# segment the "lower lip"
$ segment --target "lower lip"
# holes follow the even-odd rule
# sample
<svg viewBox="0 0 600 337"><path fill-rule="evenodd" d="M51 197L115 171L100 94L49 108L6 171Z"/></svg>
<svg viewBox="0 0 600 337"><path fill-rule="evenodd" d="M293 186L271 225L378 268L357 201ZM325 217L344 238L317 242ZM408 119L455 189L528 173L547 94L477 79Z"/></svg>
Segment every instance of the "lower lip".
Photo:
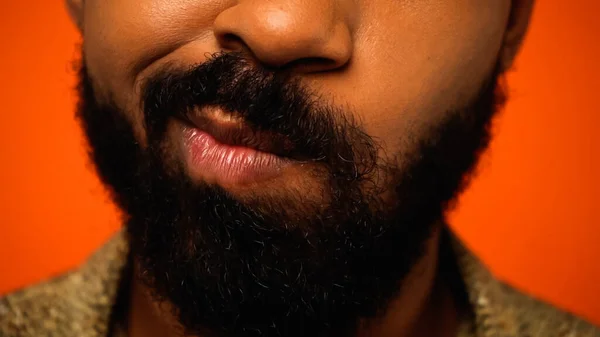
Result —
<svg viewBox="0 0 600 337"><path fill-rule="evenodd" d="M187 157L188 167L193 175L209 183L216 183L223 186L232 185L247 184L270 178L279 174L281 170L288 161L275 155L244 147L227 145L220 143L209 134L198 129L186 126L183 130L183 144Z"/></svg>

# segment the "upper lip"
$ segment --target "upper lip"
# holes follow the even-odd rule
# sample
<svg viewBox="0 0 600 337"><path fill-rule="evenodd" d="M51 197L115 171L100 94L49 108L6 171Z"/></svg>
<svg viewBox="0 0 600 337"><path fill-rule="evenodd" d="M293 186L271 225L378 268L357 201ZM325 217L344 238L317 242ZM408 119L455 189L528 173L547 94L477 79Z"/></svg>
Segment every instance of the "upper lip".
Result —
<svg viewBox="0 0 600 337"><path fill-rule="evenodd" d="M252 128L245 123L219 120L191 113L187 119L198 129L209 134L218 142L227 145L245 147L253 149L262 152L270 153L282 157L288 157L291 152L293 147L291 141L285 136L274 132L258 130Z"/></svg>

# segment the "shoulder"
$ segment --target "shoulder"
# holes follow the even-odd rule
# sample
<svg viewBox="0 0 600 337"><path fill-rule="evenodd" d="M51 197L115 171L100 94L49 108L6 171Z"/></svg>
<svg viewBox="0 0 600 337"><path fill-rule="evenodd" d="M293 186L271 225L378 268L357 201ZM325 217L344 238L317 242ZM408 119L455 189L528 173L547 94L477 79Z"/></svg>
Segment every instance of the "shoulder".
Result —
<svg viewBox="0 0 600 337"><path fill-rule="evenodd" d="M514 337L600 337L600 329L583 319L523 292L497 279L472 252L466 249L464 245L456 238L453 245L458 265L474 316L474 329L477 337L507 336Z"/></svg>
<svg viewBox="0 0 600 337"><path fill-rule="evenodd" d="M559 309L554 306L515 289L507 284L498 281L498 293L495 295L504 309L511 312L507 314L515 318L516 323L515 328L519 336L523 336L568 337L600 337L600 330L592 324L569 312Z"/></svg>
<svg viewBox="0 0 600 337"><path fill-rule="evenodd" d="M79 321L76 316L80 316L76 310L77 305L76 300L78 296L73 292L81 288L84 281L82 275L77 271L73 271L52 280L17 291L0 299L0 336L60 336L75 331L76 326L71 327L71 322Z"/></svg>
<svg viewBox="0 0 600 337"><path fill-rule="evenodd" d="M99 250L80 267L55 278L0 297L0 336L6 337L53 336L106 336L112 305L116 297L121 276L121 271L126 263L126 246L119 234Z"/></svg>

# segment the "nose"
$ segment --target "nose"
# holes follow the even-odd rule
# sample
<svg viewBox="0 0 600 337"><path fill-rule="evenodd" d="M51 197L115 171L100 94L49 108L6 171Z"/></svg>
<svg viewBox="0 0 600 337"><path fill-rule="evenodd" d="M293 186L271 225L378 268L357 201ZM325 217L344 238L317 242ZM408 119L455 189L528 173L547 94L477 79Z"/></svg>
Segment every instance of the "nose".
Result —
<svg viewBox="0 0 600 337"><path fill-rule="evenodd" d="M246 49L263 65L269 68L293 68L297 71L308 72L330 71L344 66L350 59L353 50L351 12L352 1L340 0L239 0L237 4L222 11L215 19L214 30L216 37L223 48L234 50Z"/></svg>

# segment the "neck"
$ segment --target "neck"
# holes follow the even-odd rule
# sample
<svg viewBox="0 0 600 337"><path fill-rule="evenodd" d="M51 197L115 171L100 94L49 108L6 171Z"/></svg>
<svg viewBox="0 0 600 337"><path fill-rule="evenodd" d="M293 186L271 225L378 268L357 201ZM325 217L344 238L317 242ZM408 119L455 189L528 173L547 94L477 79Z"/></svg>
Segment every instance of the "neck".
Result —
<svg viewBox="0 0 600 337"><path fill-rule="evenodd" d="M405 337L409 336L444 337L452 337L456 336L458 321L458 315L451 291L439 274L438 258L440 253L440 241L442 228L438 227L426 244L423 257L417 262L409 274L403 281L399 294L392 300L383 316L377 319L365 322L357 335L359 337Z"/></svg>
<svg viewBox="0 0 600 337"><path fill-rule="evenodd" d="M424 255L415 265L409 274L403 281L402 287L397 297L392 300L385 314L375 319L362 320L356 337L399 337L416 336L439 337L452 337L456 335L458 320L457 310L451 292L438 274L438 262L441 228L439 226L425 245ZM128 323L128 337L184 337L183 330L172 313L172 309L168 303L159 303L153 299L148 288L141 282L134 277L132 285Z"/></svg>

